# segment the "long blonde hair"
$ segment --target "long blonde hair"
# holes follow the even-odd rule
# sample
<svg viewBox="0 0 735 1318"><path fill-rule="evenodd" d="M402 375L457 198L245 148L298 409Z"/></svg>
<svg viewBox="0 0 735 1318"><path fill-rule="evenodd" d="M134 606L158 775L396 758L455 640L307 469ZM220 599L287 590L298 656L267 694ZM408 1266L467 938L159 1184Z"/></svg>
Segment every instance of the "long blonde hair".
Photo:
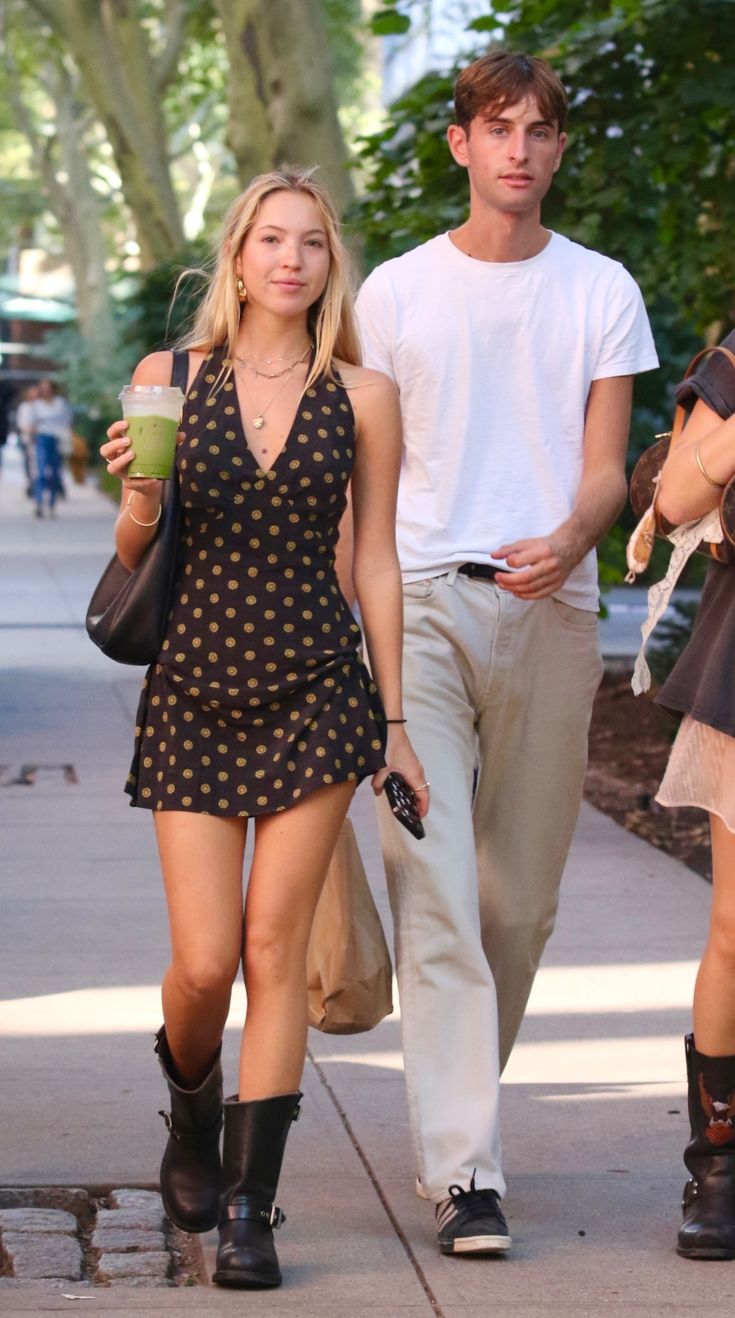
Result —
<svg viewBox="0 0 735 1318"><path fill-rule="evenodd" d="M230 207L207 291L196 313L192 327L176 346L207 351L225 343L229 359L234 354L243 306L237 295L235 260L264 200L276 192L299 192L310 196L318 206L326 232L330 259L329 273L323 294L308 310L308 328L315 345L314 359L305 384L306 389L322 376L331 374L333 358L337 357L351 364L360 365L362 358L353 307L351 262L341 238L338 217L328 194L313 177L315 168L276 170L257 176Z"/></svg>

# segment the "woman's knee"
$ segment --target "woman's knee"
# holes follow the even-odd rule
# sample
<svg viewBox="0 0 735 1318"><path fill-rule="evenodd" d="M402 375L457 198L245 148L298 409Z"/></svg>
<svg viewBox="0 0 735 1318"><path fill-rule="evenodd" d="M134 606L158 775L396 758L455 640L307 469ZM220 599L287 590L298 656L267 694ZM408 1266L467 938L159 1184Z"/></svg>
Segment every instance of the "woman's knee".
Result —
<svg viewBox="0 0 735 1318"><path fill-rule="evenodd" d="M715 919L710 930L707 948L707 952L716 959L726 973L735 975L735 919Z"/></svg>
<svg viewBox="0 0 735 1318"><path fill-rule="evenodd" d="M205 955L197 956L186 955L173 958L172 969L180 989L186 996L195 999L220 999L230 993L239 968L239 961L217 961Z"/></svg>
<svg viewBox="0 0 735 1318"><path fill-rule="evenodd" d="M286 985L292 981L295 975L302 973L305 962L305 948L291 935L267 922L258 922L246 929L243 959L243 965L246 988L249 994L262 989L273 990Z"/></svg>

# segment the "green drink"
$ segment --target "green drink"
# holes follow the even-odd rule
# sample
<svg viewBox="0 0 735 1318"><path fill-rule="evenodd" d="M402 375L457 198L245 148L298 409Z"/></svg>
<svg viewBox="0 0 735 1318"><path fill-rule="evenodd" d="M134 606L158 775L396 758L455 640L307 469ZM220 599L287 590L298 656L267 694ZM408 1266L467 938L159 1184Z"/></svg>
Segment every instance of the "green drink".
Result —
<svg viewBox="0 0 735 1318"><path fill-rule="evenodd" d="M185 396L177 386L126 386L120 393L123 415L128 422L128 434L134 454L128 473L130 477L169 479L172 474L175 456L176 440Z"/></svg>

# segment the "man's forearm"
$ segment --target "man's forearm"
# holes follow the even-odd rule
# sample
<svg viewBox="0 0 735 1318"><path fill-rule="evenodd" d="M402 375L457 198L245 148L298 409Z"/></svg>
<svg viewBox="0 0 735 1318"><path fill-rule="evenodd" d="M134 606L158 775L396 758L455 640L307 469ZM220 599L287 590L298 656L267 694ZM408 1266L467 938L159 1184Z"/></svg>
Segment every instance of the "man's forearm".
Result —
<svg viewBox="0 0 735 1318"><path fill-rule="evenodd" d="M597 545L614 524L625 503L627 495L627 486L623 472L615 467L615 471L597 472L583 478L572 513L549 537L564 555L573 560L573 565L581 561L588 552Z"/></svg>

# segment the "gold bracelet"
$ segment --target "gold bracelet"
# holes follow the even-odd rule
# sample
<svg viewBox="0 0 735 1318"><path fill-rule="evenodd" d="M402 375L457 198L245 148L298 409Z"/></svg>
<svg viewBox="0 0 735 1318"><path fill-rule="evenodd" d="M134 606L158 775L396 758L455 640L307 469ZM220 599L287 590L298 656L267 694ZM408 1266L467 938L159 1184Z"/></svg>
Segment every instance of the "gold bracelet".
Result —
<svg viewBox="0 0 735 1318"><path fill-rule="evenodd" d="M699 449L699 443L695 443L694 453L696 464L700 472L707 482L716 488L721 489L725 487L726 482L722 482L717 481L710 476L706 470L702 461Z"/></svg>
<svg viewBox="0 0 735 1318"><path fill-rule="evenodd" d="M134 516L130 507L130 504L136 491L132 490L129 495L126 504L126 511L133 522L138 526L148 528L156 525L160 519L162 511L162 505L160 503L156 516L152 521L146 522L141 521Z"/></svg>

